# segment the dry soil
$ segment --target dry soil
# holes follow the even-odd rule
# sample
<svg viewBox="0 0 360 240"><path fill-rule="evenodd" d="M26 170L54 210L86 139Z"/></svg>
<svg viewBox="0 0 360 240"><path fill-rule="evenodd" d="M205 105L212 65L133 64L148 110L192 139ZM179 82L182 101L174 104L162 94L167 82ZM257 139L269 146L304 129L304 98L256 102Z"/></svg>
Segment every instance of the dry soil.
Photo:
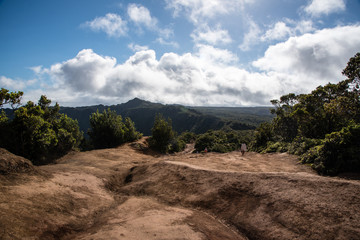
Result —
<svg viewBox="0 0 360 240"><path fill-rule="evenodd" d="M160 155L146 150L145 139L136 143L126 144L117 148L82 152L73 152L58 160L57 164L38 167L33 167L27 160L11 154L4 150L0 150L0 200L0 239L162 239L214 239L360 239L360 181L318 176L309 167L299 164L297 157L286 154L265 154L232 152L225 154L208 153L204 154L191 153L191 145L182 153L171 155Z"/></svg>

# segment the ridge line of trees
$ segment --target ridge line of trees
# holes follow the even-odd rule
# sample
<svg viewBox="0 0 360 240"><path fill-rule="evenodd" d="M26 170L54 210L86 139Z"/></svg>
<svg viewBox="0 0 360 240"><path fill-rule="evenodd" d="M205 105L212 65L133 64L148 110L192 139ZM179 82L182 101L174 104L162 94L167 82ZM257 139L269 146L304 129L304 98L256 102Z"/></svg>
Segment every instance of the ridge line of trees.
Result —
<svg viewBox="0 0 360 240"><path fill-rule="evenodd" d="M330 83L324 86L320 86L308 94L304 94L296 95L292 93L283 96L278 100L271 101L275 108L271 110L276 116L271 123L264 123L259 126L255 133L254 140L251 145L252 149L261 152L287 152L301 156L301 162L305 164L310 164L318 173L328 175L335 175L341 172L351 171L354 172L360 172L360 62L360 53L358 53L350 59L346 67L342 72L347 78L347 79L335 84Z"/></svg>

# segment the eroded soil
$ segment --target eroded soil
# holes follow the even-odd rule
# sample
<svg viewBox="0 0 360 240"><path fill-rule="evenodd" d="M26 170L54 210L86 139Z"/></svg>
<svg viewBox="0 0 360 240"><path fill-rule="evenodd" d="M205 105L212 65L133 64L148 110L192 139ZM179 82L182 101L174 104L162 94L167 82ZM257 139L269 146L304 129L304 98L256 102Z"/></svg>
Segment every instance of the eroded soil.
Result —
<svg viewBox="0 0 360 240"><path fill-rule="evenodd" d="M143 140L135 144L127 144L117 148L82 152L73 152L60 159L57 164L38 167L34 170L9 173L0 175L0 239L200 239L360 239L360 181L318 176L306 166L298 164L296 157L286 154L267 154L247 153L243 156L238 152L223 154L210 153L204 154L192 154L190 150L174 155L160 155L143 151L145 144Z"/></svg>

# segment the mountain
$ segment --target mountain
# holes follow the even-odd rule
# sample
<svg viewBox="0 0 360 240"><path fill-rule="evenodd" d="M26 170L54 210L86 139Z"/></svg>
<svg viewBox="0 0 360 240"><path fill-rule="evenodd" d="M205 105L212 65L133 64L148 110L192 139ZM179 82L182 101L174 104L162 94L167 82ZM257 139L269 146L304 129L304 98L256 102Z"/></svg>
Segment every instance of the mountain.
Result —
<svg viewBox="0 0 360 240"><path fill-rule="evenodd" d="M109 108L114 111L114 110L124 118L129 117L134 121L137 129L145 135L151 135L151 129L153 125L156 113L160 113L166 118L172 118L173 129L179 133L186 131L191 131L197 133L203 133L210 129L218 130L225 127L237 130L245 130L254 129L262 122L273 119L268 107L246 107L228 108L206 107L188 107L180 105L165 105L158 103L154 103L136 98L125 103L108 106L100 105L81 107L61 107L60 112L66 114L73 119L77 119L81 130L86 133L90 126L89 121L90 115L98 110L101 112Z"/></svg>

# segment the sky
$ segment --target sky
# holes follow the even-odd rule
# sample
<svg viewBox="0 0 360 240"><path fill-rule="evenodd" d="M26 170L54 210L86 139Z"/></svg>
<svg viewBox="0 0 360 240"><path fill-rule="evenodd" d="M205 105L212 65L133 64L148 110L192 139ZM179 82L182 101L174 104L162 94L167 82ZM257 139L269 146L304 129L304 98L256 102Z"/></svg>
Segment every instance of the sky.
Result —
<svg viewBox="0 0 360 240"><path fill-rule="evenodd" d="M24 91L23 103L30 100L36 103L42 94L63 106L86 106L98 104L111 105L126 102L136 97L149 101L167 104L180 104L190 106L268 106L272 100L289 93L301 94L310 92L320 85L337 82L346 79L341 73L350 58L360 51L360 0L137 0L131 1L115 0L0 0L0 87L13 91Z"/></svg>

